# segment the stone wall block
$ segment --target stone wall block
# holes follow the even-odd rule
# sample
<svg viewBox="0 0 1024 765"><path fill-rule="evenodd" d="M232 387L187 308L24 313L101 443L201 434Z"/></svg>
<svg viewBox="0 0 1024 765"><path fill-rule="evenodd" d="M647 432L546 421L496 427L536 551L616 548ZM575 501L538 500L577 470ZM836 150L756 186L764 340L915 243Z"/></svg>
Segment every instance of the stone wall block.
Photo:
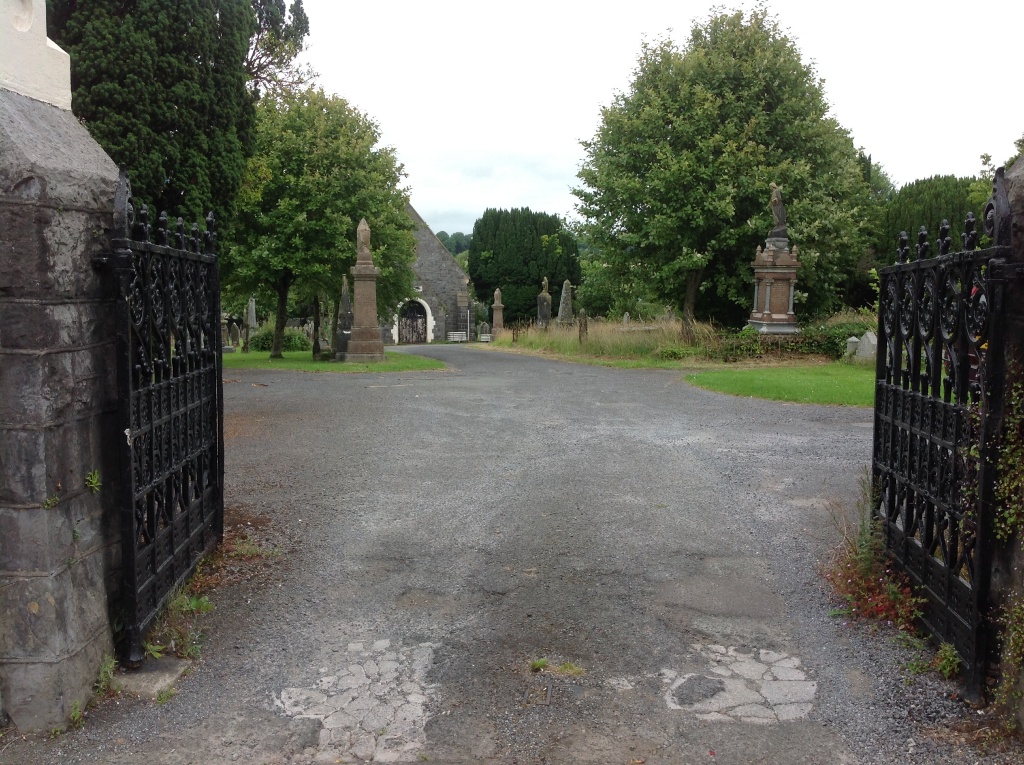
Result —
<svg viewBox="0 0 1024 765"><path fill-rule="evenodd" d="M0 591L0 621L6 626L0 633L0 659L57 661L69 653L68 618L71 601L69 572L66 567L51 576L40 576L24 578L9 578Z"/></svg>
<svg viewBox="0 0 1024 765"><path fill-rule="evenodd" d="M68 610L66 616L66 639L71 649L76 650L95 639L97 635L109 629L108 597L104 587L105 579L105 563L102 548L86 552L82 557L72 558L69 567L69 591Z"/></svg>
<svg viewBox="0 0 1024 765"><path fill-rule="evenodd" d="M0 678L0 691L12 721L24 730L34 729L45 730L65 726L76 703L84 710L92 694L92 688L104 657L113 653L113 647L109 640L98 637L75 653L72 661L57 663L43 662L10 664Z"/></svg>
<svg viewBox="0 0 1024 765"><path fill-rule="evenodd" d="M5 572L13 572L41 574L60 567L72 554L72 531L65 512L58 500L58 506L50 508L39 507L17 508L0 507L0 577Z"/></svg>
<svg viewBox="0 0 1024 765"><path fill-rule="evenodd" d="M4 469L3 478L0 482L0 503L17 505L40 504L54 492L54 487L47 484L47 466L41 457L45 452L45 433L37 429L21 429L0 424L0 464Z"/></svg>
<svg viewBox="0 0 1024 765"><path fill-rule="evenodd" d="M5 159L0 165L0 194L10 194L19 188L23 196L36 199L55 208L95 210L112 209L114 188L117 177L117 166L95 141L84 137L85 130L71 112L47 105L10 91L0 90L0 155Z"/></svg>
<svg viewBox="0 0 1024 765"><path fill-rule="evenodd" d="M116 318L108 306L95 303L12 302L0 302L0 349L40 351L56 347L75 347L107 342L115 336Z"/></svg>

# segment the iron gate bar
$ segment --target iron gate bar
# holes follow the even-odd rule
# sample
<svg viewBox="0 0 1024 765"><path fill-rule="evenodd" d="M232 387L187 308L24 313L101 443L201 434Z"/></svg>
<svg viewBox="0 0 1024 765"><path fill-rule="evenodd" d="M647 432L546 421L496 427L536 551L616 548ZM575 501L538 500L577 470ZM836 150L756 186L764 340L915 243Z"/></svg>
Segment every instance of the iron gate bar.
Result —
<svg viewBox="0 0 1024 765"><path fill-rule="evenodd" d="M950 253L949 225L944 222L939 237L939 256L931 259L927 230L919 231L916 261L911 261L906 234L901 234L897 264L881 270L873 458L872 463L873 513L879 522L888 556L925 598L922 620L935 639L953 644L965 665L968 697L979 698L993 636L987 609L993 551L992 516L998 441L1002 423L1005 377L1003 303L1003 287L1010 270L1003 259L1010 254L1000 216L997 190L986 209L985 228L997 246L975 252L974 217L969 214L963 239L964 252Z"/></svg>
<svg viewBox="0 0 1024 765"><path fill-rule="evenodd" d="M121 421L125 438L121 452L122 595L129 665L138 666L144 659L142 640L177 589L194 572L200 559L223 538L223 398L219 324L220 308L215 225L210 213L204 233L194 224L188 233L180 217L172 233L165 213L161 213L154 233L144 204L136 220L128 178L123 168L115 198L113 257L100 262L115 267L119 286L117 363Z"/></svg>

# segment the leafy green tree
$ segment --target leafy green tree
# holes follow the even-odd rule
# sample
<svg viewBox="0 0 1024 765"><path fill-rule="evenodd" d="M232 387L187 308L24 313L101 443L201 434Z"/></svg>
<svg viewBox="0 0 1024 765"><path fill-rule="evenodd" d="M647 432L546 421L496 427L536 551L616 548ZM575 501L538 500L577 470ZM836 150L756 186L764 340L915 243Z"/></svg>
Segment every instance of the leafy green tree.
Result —
<svg viewBox="0 0 1024 765"><path fill-rule="evenodd" d="M548 277L554 310L558 308L562 283L566 278L575 285L580 281L580 270L577 243L558 216L532 211L528 208L501 209L489 208L475 223L468 251L468 272L479 300L489 303L496 288L501 288L506 323L525 320L536 316L536 301L544 276Z"/></svg>
<svg viewBox="0 0 1024 765"><path fill-rule="evenodd" d="M996 167L993 163L991 154L981 154L982 170L979 176L972 185L969 199L970 207L976 214L985 207L992 193L992 182L995 175ZM1024 135L1015 141L1015 153L1001 165L1008 170L1024 153Z"/></svg>
<svg viewBox="0 0 1024 765"><path fill-rule="evenodd" d="M435 235L438 239L453 256L457 256L469 250L469 245L472 237L467 235L462 232L456 232L450 235L444 231L440 231Z"/></svg>
<svg viewBox="0 0 1024 765"><path fill-rule="evenodd" d="M129 170L134 194L158 210L167 210L194 219L213 209L219 220L226 223L243 176L254 116L252 100L246 86L245 60L256 22L249 0L178 0L172 4L158 0L48 0L48 35L71 54L73 112L109 154Z"/></svg>
<svg viewBox="0 0 1024 765"><path fill-rule="evenodd" d="M602 253L612 279L645 285L660 301L680 307L688 321L699 311L728 322L740 322L748 313L752 299L750 262L756 247L773 227L768 201L771 181L782 187L788 210L789 237L799 248L802 266L799 277L805 313L821 313L839 305L844 284L867 245L863 207L870 193L851 138L829 115L821 82L773 17L759 8L746 17L740 12L716 15L694 26L684 50L668 40L643 45L630 87L605 108L595 138L582 142L587 156L579 174L581 186L574 191L594 244Z"/></svg>
<svg viewBox="0 0 1024 765"><path fill-rule="evenodd" d="M251 39L245 66L249 79L250 88L257 95L284 89L297 89L308 84L315 77L311 69L296 64L296 58L304 49L305 40L309 32L309 21L301 0L294 0L289 7L284 0L251 0L257 23L255 32Z"/></svg>
<svg viewBox="0 0 1024 765"><path fill-rule="evenodd" d="M280 98L264 98L258 104L254 149L239 198L235 236L223 257L224 279L239 293L265 286L278 296L272 356L280 356L291 288L297 284L318 295L335 295L340 290L341 278L356 262L356 226L365 217L371 228L374 263L382 271L377 283L378 313L389 316L395 305L412 293L414 249L413 224L406 211L407 195L401 184L404 174L392 148L377 148L379 128L371 119L342 100L312 88L300 91L283 91Z"/></svg>

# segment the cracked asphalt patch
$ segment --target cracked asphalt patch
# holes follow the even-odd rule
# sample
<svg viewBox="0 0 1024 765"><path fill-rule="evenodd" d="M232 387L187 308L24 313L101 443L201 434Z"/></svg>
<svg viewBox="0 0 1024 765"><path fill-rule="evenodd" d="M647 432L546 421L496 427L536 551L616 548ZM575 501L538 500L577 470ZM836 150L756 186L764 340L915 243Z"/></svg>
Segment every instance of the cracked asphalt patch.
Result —
<svg viewBox="0 0 1024 765"><path fill-rule="evenodd" d="M0 762L21 765L247 763L263 765L380 761L570 765L629 763L903 763L1001 762L946 740L931 747L927 733L963 716L963 708L945 698L953 687L927 677L903 684L904 651L828 616L829 603L814 568L837 538L824 505L829 496L853 498L871 447L870 411L736 399L689 387L678 372L606 369L445 345L407 349L447 361L448 371L394 375L317 375L272 371L232 371L242 383L226 386L226 499L289 540L267 576L231 583L213 593L202 659L162 706L122 697L90 709L85 728L56 737L0 742ZM549 668L533 673L531 663L543 657ZM552 672L569 662L581 673Z"/></svg>

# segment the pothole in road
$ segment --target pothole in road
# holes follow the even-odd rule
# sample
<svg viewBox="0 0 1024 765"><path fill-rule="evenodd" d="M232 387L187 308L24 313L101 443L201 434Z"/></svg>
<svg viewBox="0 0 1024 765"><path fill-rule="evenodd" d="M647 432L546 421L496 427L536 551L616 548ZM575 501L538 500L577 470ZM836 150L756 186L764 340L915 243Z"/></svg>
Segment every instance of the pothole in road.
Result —
<svg viewBox="0 0 1024 765"><path fill-rule="evenodd" d="M425 742L426 706L431 689L425 679L433 658L434 645L426 642L414 647L393 647L388 639L370 643L350 643L339 666L321 668L321 676L313 688L284 688L274 703L290 717L319 719L322 724L319 745L320 752L348 758L340 761L409 762L418 761Z"/></svg>
<svg viewBox="0 0 1024 765"><path fill-rule="evenodd" d="M661 671L662 680L669 686L664 696L667 705L670 709L691 711L700 720L720 722L742 722L762 725L805 718L812 708L817 686L816 682L809 679L798 657L765 649L755 649L696 644L692 648L709 663L706 672L681 674L670 668Z"/></svg>

